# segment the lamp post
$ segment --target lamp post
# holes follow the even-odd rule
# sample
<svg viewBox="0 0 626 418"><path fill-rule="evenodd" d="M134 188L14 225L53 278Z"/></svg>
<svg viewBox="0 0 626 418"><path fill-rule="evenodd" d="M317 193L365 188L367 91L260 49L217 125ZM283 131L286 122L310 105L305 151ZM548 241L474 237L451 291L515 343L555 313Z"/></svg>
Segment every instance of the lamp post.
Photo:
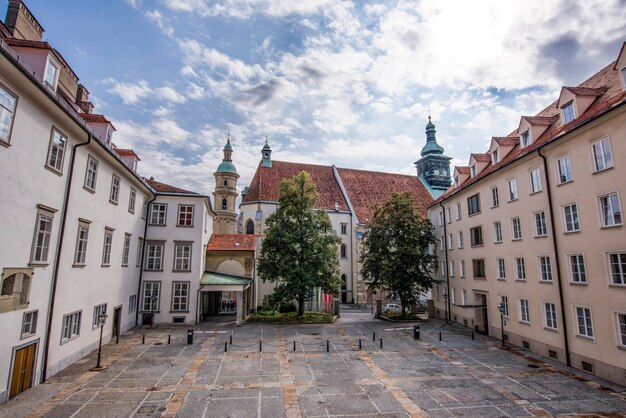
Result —
<svg viewBox="0 0 626 418"><path fill-rule="evenodd" d="M501 321L501 344L500 348L503 349L508 349L505 342L504 329L504 317L505 307L504 303L500 302L498 306L498 309L500 313Z"/></svg>
<svg viewBox="0 0 626 418"><path fill-rule="evenodd" d="M449 317L448 310L448 306L447 302L448 298L448 295L444 289L443 298L444 298L445 316L445 321L446 325L448 322L448 315Z"/></svg>
<svg viewBox="0 0 626 418"><path fill-rule="evenodd" d="M106 322L108 315L103 313L98 316L98 318L100 329L100 333L98 353L97 360L97 364L96 366L89 369L91 371L100 371L106 369L106 366L102 366L101 363L101 352L102 344L103 328Z"/></svg>

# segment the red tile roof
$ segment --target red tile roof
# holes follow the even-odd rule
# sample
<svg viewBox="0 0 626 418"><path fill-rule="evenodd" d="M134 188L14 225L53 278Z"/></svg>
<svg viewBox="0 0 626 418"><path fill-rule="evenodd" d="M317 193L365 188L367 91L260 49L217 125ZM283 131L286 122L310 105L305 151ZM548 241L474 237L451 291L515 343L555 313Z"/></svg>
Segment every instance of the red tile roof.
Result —
<svg viewBox="0 0 626 418"><path fill-rule="evenodd" d="M127 149L115 148L114 151L119 155L123 157L130 156L137 158L137 160L140 160L139 156L131 149Z"/></svg>
<svg viewBox="0 0 626 418"><path fill-rule="evenodd" d="M491 161L491 156L487 153L473 153L472 152L471 157L473 157L475 161L480 162L487 162Z"/></svg>
<svg viewBox="0 0 626 418"><path fill-rule="evenodd" d="M405 175L352 169L338 168L339 175L360 224L366 224L373 218L375 206L384 202L395 192L407 192L412 195L422 215L426 215L427 209L433 199L425 187L416 175Z"/></svg>
<svg viewBox="0 0 626 418"><path fill-rule="evenodd" d="M235 234L213 234L211 237L207 246L207 251L255 251L256 247L257 235Z"/></svg>
<svg viewBox="0 0 626 418"><path fill-rule="evenodd" d="M200 194L190 191L173 186L163 183L157 181L153 177L144 180L157 192L166 193L178 193L183 194L196 195L201 196Z"/></svg>
<svg viewBox="0 0 626 418"><path fill-rule="evenodd" d="M543 116L521 116L525 119L532 125L551 125L558 120L559 116L557 113L556 115L550 116L549 117Z"/></svg>
<svg viewBox="0 0 626 418"><path fill-rule="evenodd" d="M607 88L605 87L600 88L578 87L563 87L575 95L590 96L600 96L606 92Z"/></svg>
<svg viewBox="0 0 626 418"><path fill-rule="evenodd" d="M41 49L46 49L52 51L55 56L70 72L77 80L79 79L62 55L47 42L43 41L29 40L8 37L3 39L9 46L14 47L34 48Z"/></svg>
<svg viewBox="0 0 626 418"><path fill-rule="evenodd" d="M111 122L103 115L99 114L95 114L79 113L79 115L85 122L92 123L104 123L111 124Z"/></svg>
<svg viewBox="0 0 626 418"><path fill-rule="evenodd" d="M518 144L519 142L519 137L515 136L516 137L492 137L492 138L495 142L501 146L514 146Z"/></svg>
<svg viewBox="0 0 626 418"><path fill-rule="evenodd" d="M455 168L458 173L463 174L470 174L470 167L468 166L456 166Z"/></svg>
<svg viewBox="0 0 626 418"><path fill-rule="evenodd" d="M536 116L530 118L536 121L548 119L554 120L548 129L529 146L521 149L518 145L501 161L494 165L490 163L474 178L469 178L456 188L452 187L438 199L434 201L433 205L450 197L498 169L534 151L541 146L554 139L574 129L579 125L593 118L601 113L626 101L626 92L622 90L618 72L615 68L615 61L611 63L578 86L592 89L605 88L605 93L594 101L584 113L568 123L563 125L559 116L559 110L556 105L556 101L540 112Z"/></svg>
<svg viewBox="0 0 626 418"><path fill-rule="evenodd" d="M272 167L260 166L257 169L247 192L243 198L241 203L257 201L261 201L278 202L280 181L284 179L288 179L298 174L302 171L307 171L311 176L316 185L320 198L316 206L317 209L335 210L335 202L338 203L339 210L345 211L349 210L347 203L344 198L340 188L334 176L332 166L326 166L310 164L278 161L272 161Z"/></svg>

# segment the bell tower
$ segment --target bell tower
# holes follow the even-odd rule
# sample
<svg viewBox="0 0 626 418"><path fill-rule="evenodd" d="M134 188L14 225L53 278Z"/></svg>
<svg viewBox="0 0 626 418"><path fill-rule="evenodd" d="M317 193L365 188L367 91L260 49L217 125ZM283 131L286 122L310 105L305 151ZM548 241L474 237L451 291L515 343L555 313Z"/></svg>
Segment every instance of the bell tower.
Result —
<svg viewBox="0 0 626 418"><path fill-rule="evenodd" d="M215 189L213 193L214 199L214 210L216 215L213 221L213 234L235 234L237 226L236 201L238 196L237 187L237 180L239 176L232 161L232 147L230 143L230 133L227 134L227 142L223 149L224 156L222 161L214 174L215 180Z"/></svg>
<svg viewBox="0 0 626 418"><path fill-rule="evenodd" d="M420 153L422 158L415 162L418 177L426 187L432 196L435 198L439 197L443 192L449 188L451 184L450 169L450 157L444 155L444 149L437 143L435 126L432 122L430 116L428 116L428 123L425 130L426 136L426 143Z"/></svg>

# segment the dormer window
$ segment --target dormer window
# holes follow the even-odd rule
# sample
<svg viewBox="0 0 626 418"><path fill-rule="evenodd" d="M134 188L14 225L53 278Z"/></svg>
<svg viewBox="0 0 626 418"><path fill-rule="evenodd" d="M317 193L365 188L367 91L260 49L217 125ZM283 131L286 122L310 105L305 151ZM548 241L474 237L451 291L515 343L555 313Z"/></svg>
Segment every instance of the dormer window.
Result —
<svg viewBox="0 0 626 418"><path fill-rule="evenodd" d="M491 154L491 156L492 164L496 164L498 162L499 158L499 151L497 147Z"/></svg>
<svg viewBox="0 0 626 418"><path fill-rule="evenodd" d="M576 114L573 101L570 101L561 107L563 114L563 119L565 124L575 119L576 118Z"/></svg>
<svg viewBox="0 0 626 418"><path fill-rule="evenodd" d="M454 184L455 188L459 186L459 178L458 176L454 176Z"/></svg>
<svg viewBox="0 0 626 418"><path fill-rule="evenodd" d="M531 142L531 137L530 132L529 130L525 130L520 136L521 147L527 147Z"/></svg>
<svg viewBox="0 0 626 418"><path fill-rule="evenodd" d="M626 89L626 67L623 67L620 71L624 87L625 91Z"/></svg>
<svg viewBox="0 0 626 418"><path fill-rule="evenodd" d="M475 164L470 167L471 176L472 178L476 177L477 173L477 169Z"/></svg>
<svg viewBox="0 0 626 418"><path fill-rule="evenodd" d="M44 82L51 86L52 88L56 89L58 79L59 71L59 66L52 62L52 60L48 59L45 72Z"/></svg>
<svg viewBox="0 0 626 418"><path fill-rule="evenodd" d="M112 141L112 136L113 132L112 129L109 128L107 131L106 138L106 144L110 146Z"/></svg>

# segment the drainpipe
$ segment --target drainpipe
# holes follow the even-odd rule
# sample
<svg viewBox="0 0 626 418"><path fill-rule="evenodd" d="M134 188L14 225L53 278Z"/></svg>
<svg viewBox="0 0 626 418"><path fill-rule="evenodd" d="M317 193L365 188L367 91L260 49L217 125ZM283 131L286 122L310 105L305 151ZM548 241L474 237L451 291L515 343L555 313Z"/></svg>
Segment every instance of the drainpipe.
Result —
<svg viewBox="0 0 626 418"><path fill-rule="evenodd" d="M449 268L448 254L447 235L447 231L446 222L447 224L446 216L446 212L442 202L439 202L440 207L442 208L443 218L444 237L443 244L444 242L445 260L446 284L448 298L443 302L447 305L446 320L450 320L451 316L451 302Z"/></svg>
<svg viewBox="0 0 626 418"><path fill-rule="evenodd" d="M78 148L88 145L92 140L93 136L89 133L87 142L81 143L74 146L72 150L70 165L62 211L62 217L58 243L55 259L47 316L46 331L44 342L44 348L42 364L42 373L40 383L45 383L47 376L47 372L49 357L49 350L53 315L54 311L59 269L61 257L60 257L64 240L64 236L72 182L75 164L75 157Z"/></svg>
<svg viewBox="0 0 626 418"><path fill-rule="evenodd" d="M571 362L568 337L566 315L564 301L564 297L561 277L561 268L556 231L554 219L555 219L551 192L550 182L546 157L541 152L541 147L537 149L538 155L542 158L544 171L546 180L546 185L549 207L552 241L554 251L556 259L557 282L559 294L559 301L561 309L561 316L563 324L563 332L564 346L566 358L566 365L571 368Z"/></svg>
<svg viewBox="0 0 626 418"><path fill-rule="evenodd" d="M147 203L146 216L144 227L144 237L142 246L140 268L140 272L138 285L137 296L137 307L135 317L135 326L139 325L138 324L139 310L140 303L142 299L141 296L141 289L143 273L144 270L145 250L147 239L147 232L149 217L150 207L151 203L155 201L157 196L154 193L154 197ZM154 323L154 318L152 318L152 322ZM152 300L151 305L152 307Z"/></svg>

